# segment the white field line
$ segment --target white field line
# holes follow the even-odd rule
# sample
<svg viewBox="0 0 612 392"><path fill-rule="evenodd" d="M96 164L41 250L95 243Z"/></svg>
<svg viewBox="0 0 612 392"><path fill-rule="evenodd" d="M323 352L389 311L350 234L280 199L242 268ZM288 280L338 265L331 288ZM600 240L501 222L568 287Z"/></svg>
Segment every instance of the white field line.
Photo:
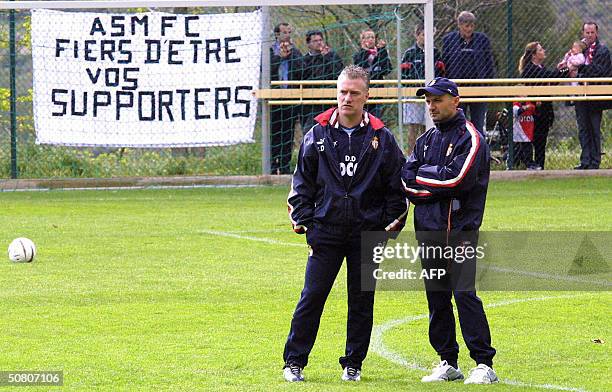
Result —
<svg viewBox="0 0 612 392"><path fill-rule="evenodd" d="M549 280L560 280L579 283L588 283L608 287L612 286L611 282L596 280L590 280L566 276L535 272L529 271L525 271L488 265L484 266L479 265L478 268L489 269L493 271L529 276ZM244 235L241 233L257 233L286 232L286 229L271 229L267 230L248 230L228 232L209 230L200 230L200 232L207 234L228 237L266 243L273 245L278 245L298 247L304 247L307 245L280 241L263 237L256 237Z"/></svg>
<svg viewBox="0 0 612 392"><path fill-rule="evenodd" d="M213 230L201 230L198 232L202 233L212 235L251 241L260 242L273 245L291 246L294 247L306 248L306 244L300 244L280 241L268 238L260 237L247 236L230 232L217 231Z"/></svg>
<svg viewBox="0 0 612 392"><path fill-rule="evenodd" d="M80 187L52 188L22 188L0 189L0 193L5 192L39 192L62 191L105 191L128 190L172 190L189 189L212 188L245 188L262 187L262 185L254 184L195 184L191 185L144 185L120 186Z"/></svg>
<svg viewBox="0 0 612 392"><path fill-rule="evenodd" d="M427 314L422 315L410 316L400 319L392 320L380 325L374 327L370 346L370 350L391 362L413 370L428 371L429 369L420 365L415 362L411 362L402 357L401 354L395 352L385 346L383 338L384 333L389 330L404 324L428 318ZM588 294L578 294L554 296L549 296L517 299L498 302L484 307L488 308L492 308L510 305L520 303L579 297ZM516 386L565 391L586 392L585 389L547 384L534 384L511 380L500 379L500 383Z"/></svg>
<svg viewBox="0 0 612 392"><path fill-rule="evenodd" d="M424 371L430 370L414 362L410 362L397 353L389 349L384 345L383 336L385 332L403 324L428 318L428 314L423 315L409 316L402 319L392 320L378 326L374 326L370 346L370 350L375 353L392 362L410 369ZM261 242L273 245L278 245L298 247L302 248L306 245L293 243L284 242L268 238L247 236L231 232L227 232L210 230L200 230L201 233L239 239ZM589 294L575 294L573 295L547 296L543 297L527 298L508 300L495 303L485 306L487 308L492 308L520 303L567 298L573 298ZM561 386L550 384L534 384L511 380L501 380L501 383L516 386L565 391L582 392L587 392L585 389ZM521 273L524 271L513 271L517 273Z"/></svg>
<svg viewBox="0 0 612 392"><path fill-rule="evenodd" d="M549 280L561 280L579 283L589 283L608 287L612 286L612 282L597 280L590 280L566 276L535 272L529 271L525 271L488 265L484 266L479 265L478 267L485 269L489 269L493 271L529 276ZM228 232L209 230L201 230L200 232L207 234L254 241L266 243L273 245L278 245L300 247L304 247L305 245L280 241L263 237L256 237L244 235L240 233L261 233L282 232L286 232L286 229L271 229L269 230L248 230Z"/></svg>

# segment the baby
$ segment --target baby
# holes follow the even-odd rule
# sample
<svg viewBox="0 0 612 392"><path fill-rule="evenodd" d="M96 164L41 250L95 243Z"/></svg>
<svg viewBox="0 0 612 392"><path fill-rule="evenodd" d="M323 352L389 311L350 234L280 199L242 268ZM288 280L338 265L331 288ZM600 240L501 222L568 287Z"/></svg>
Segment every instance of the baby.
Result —
<svg viewBox="0 0 612 392"><path fill-rule="evenodd" d="M583 52L586 48L586 44L582 41L579 40L574 42L570 50L565 54L564 58L558 65L559 69L565 68L569 68L569 77L573 78L577 77L578 72L578 68L585 63L585 57Z"/></svg>

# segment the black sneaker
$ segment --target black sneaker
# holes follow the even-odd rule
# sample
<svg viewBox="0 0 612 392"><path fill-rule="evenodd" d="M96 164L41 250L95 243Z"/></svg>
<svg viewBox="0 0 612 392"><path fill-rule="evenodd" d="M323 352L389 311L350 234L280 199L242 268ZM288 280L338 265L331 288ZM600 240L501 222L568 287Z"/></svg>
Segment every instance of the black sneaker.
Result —
<svg viewBox="0 0 612 392"><path fill-rule="evenodd" d="M284 367L283 371L283 375L285 380L289 382L300 382L304 381L303 370L302 368L296 365L292 364L288 364Z"/></svg>
<svg viewBox="0 0 612 392"><path fill-rule="evenodd" d="M341 379L344 381L360 381L361 377L361 371L358 369L352 367L346 366L348 367L344 368L343 373Z"/></svg>

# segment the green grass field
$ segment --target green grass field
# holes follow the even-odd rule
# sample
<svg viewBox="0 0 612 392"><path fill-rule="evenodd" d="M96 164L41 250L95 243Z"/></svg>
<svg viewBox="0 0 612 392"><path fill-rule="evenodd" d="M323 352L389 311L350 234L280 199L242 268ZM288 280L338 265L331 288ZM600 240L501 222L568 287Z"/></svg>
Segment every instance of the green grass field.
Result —
<svg viewBox="0 0 612 392"><path fill-rule="evenodd" d="M344 350L346 307L345 271L344 267L326 305L318 339L305 372L308 382L290 386L281 379L282 352L292 313L301 289L307 252L303 237L292 234L286 214L286 187L212 189L24 192L0 193L0 243L7 245L14 237L23 236L33 239L40 250L34 264L0 263L0 370L64 370L64 390L230 390L261 391L298 389L312 391L357 390L402 390L447 391L484 389L457 383L422 385L419 379L437 358L427 340L426 304L423 292L378 292L376 300L374 337L360 385L343 385L337 360ZM611 391L612 294L600 292L480 292L488 310L494 345L498 351L495 368L503 382L490 388L497 390L562 390ZM495 182L491 184L483 230L612 231L612 184L609 178ZM460 365L465 371L472 366L461 339ZM591 343L593 338L602 338L606 344Z"/></svg>

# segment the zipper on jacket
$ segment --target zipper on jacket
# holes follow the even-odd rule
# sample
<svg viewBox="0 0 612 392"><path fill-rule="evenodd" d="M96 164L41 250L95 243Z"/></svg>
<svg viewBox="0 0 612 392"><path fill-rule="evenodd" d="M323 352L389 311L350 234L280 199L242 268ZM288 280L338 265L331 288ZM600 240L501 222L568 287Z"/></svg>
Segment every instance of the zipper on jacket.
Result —
<svg viewBox="0 0 612 392"><path fill-rule="evenodd" d="M356 163L359 164L369 149L371 145L369 142L367 146L364 150L362 145L362 151ZM349 183L347 189L346 187L347 192L351 189L352 183L354 178L356 174L356 168L355 171L354 175L350 178ZM368 134L367 131L364 140L364 144L369 141L368 140L367 138ZM376 131L374 131L374 135L376 136ZM350 142L349 144L349 152L350 150ZM349 135L349 139L350 141L350 137Z"/></svg>
<svg viewBox="0 0 612 392"><path fill-rule="evenodd" d="M349 214L349 210L348 206L349 198L348 191L347 191L344 196L344 207L345 217L344 217L345 222L348 221Z"/></svg>
<svg viewBox="0 0 612 392"><path fill-rule="evenodd" d="M451 197L449 204L448 214L447 221L447 226L446 241L446 245L449 245L449 242L452 225L451 217L453 200Z"/></svg>

